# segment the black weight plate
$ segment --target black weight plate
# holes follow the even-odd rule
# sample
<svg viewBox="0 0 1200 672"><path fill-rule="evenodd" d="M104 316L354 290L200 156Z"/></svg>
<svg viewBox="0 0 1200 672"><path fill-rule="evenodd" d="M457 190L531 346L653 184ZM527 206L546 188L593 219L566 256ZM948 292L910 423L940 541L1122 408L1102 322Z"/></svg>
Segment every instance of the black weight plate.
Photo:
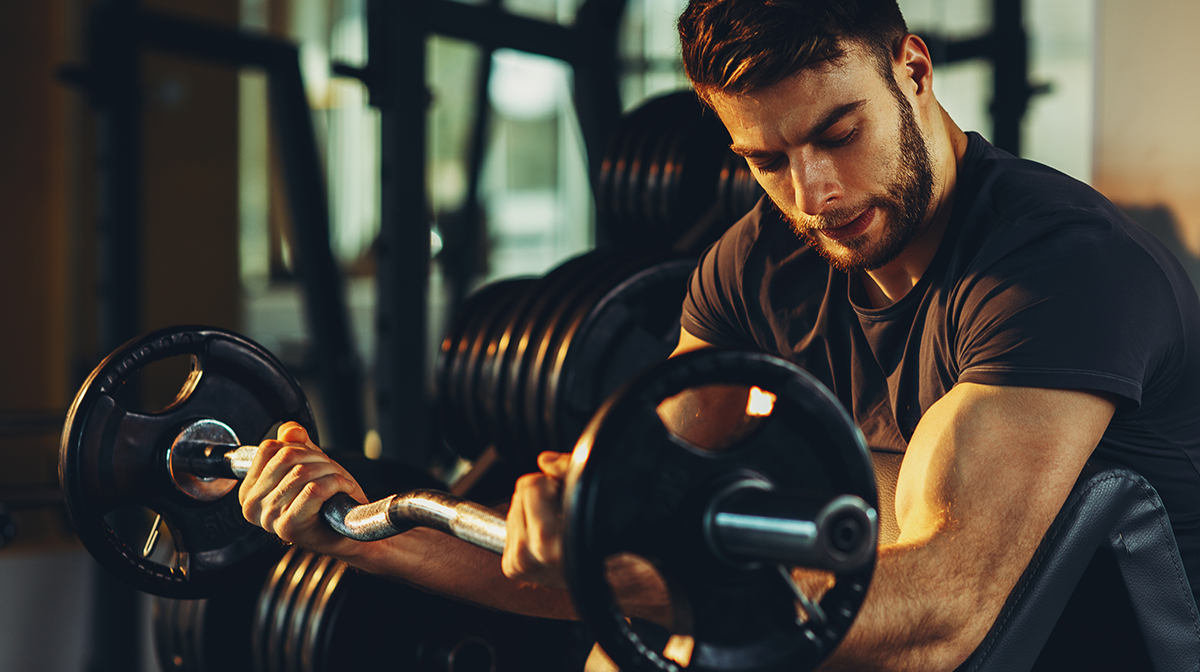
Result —
<svg viewBox="0 0 1200 672"><path fill-rule="evenodd" d="M199 504L177 490L164 467L166 452L182 428L199 419L216 419L231 427L241 443L259 443L276 423L288 420L299 421L317 441L314 418L300 387L277 359L256 343L231 332L207 327L187 326L164 329L132 340L108 356L89 376L69 410L60 445L59 474L67 508L80 540L97 561L130 585L158 596L189 599L215 593L235 582L235 578L260 571L280 554L278 541L243 519L235 490L213 502ZM154 413L137 413L124 408L115 396L122 385L150 363L185 354L193 358L193 374L174 403ZM137 505L159 514L170 530L178 557L187 559L184 567L162 564L141 556L141 547L131 546L105 520L105 515L119 508Z"/></svg>
<svg viewBox="0 0 1200 672"><path fill-rule="evenodd" d="M718 201L728 221L732 223L751 210L764 194L745 160L730 151L723 156L719 189L720 197Z"/></svg>
<svg viewBox="0 0 1200 672"><path fill-rule="evenodd" d="M655 150L665 129L669 128L674 119L676 101L670 96L655 99L642 106L646 113L641 116L639 133L634 139L626 189L623 195L623 209L628 227L627 237L621 240L624 244L638 244L642 242L648 225L645 198Z"/></svg>
<svg viewBox="0 0 1200 672"><path fill-rule="evenodd" d="M324 574L319 585L315 589L312 613L306 625L301 646L300 669L306 672L318 672L318 670L337 669L326 661L326 652L328 648L328 636L333 632L332 624L336 616L335 606L339 587L348 567L344 562L334 561Z"/></svg>
<svg viewBox="0 0 1200 672"><path fill-rule="evenodd" d="M590 263L569 287L556 296L553 305L548 306L548 310L538 329L530 339L530 344L523 362L523 373L520 387L510 391L518 398L512 406L519 414L526 452L531 466L537 454L545 449L537 419L541 415L536 392L540 384L541 368L548 350L557 339L561 324L582 300L617 267L628 264L631 257L636 256L634 251L627 248L611 248L590 255Z"/></svg>
<svg viewBox="0 0 1200 672"><path fill-rule="evenodd" d="M262 577L247 577L243 585L206 599L183 600L155 597L153 604L153 615L156 651L162 670L178 672L236 672L253 670L251 640L257 591Z"/></svg>
<svg viewBox="0 0 1200 672"><path fill-rule="evenodd" d="M496 446L501 455L514 464L527 464L537 456L529 454L521 413L519 392L524 382L526 359L531 339L535 337L542 326L545 318L552 310L559 296L575 285L601 257L615 253L611 251L593 251L573 258L556 267L529 289L529 305L506 331L500 350L504 353L498 360L497 376L493 379L495 388L487 391L497 403L499 425L494 436Z"/></svg>
<svg viewBox="0 0 1200 672"><path fill-rule="evenodd" d="M319 607L320 597L319 590L327 575L335 566L342 563L329 556L319 555L314 558L296 591L293 608L286 631L284 643L285 672L301 672L304 664L306 640L306 634L311 626L312 620L320 620Z"/></svg>
<svg viewBox="0 0 1200 672"><path fill-rule="evenodd" d="M548 277L559 275L570 270L570 261L554 269L548 274L523 290L513 303L497 326L494 341L488 344L488 356L479 373L479 384L476 397L482 406L484 425L493 445L501 456L511 461L517 460L511 432L505 413L505 390L508 379L508 368L531 310L538 299L539 289Z"/></svg>
<svg viewBox="0 0 1200 672"><path fill-rule="evenodd" d="M678 213L672 212L671 206L675 204L670 199L677 187L679 170L683 167L679 161L678 156L687 140L691 120L680 117L673 126L661 135L656 152L655 169L644 197L644 208L647 214L652 244L662 247L667 246L673 241L671 231Z"/></svg>
<svg viewBox="0 0 1200 672"><path fill-rule="evenodd" d="M489 285L469 295L458 309L440 346L434 375L435 397L435 406L439 422L442 427L456 428L460 426L459 418L455 417L460 408L455 397L458 393L456 379L465 358L465 350L470 338L470 332L479 307L486 304L482 295L489 291ZM447 443L453 443L454 437L447 437Z"/></svg>
<svg viewBox="0 0 1200 672"><path fill-rule="evenodd" d="M475 444L483 449L494 443L487 420L486 400L482 392L485 387L483 381L483 372L492 370L492 363L497 354L499 340L511 316L512 307L537 283L532 277L512 281L509 291L488 310L471 345L466 364L466 378L463 384L462 402L469 429Z"/></svg>
<svg viewBox="0 0 1200 672"><path fill-rule="evenodd" d="M651 259L662 254L644 250L631 248L620 254L604 260L572 293L565 295L553 317L549 321L532 360L524 391L524 420L533 454L546 450L563 450L561 446L552 440L547 417L552 412L547 408L545 395L547 374L552 368L564 339L569 337L580 313L586 313L610 291L612 287L651 263Z"/></svg>
<svg viewBox="0 0 1200 672"><path fill-rule="evenodd" d="M630 130L623 150L622 169L614 184L611 215L606 224L609 243L617 245L639 244L641 235L639 214L638 195L642 192L643 164L647 158L647 146L657 136L656 129L661 123L660 118L663 112L659 99L651 99L627 115L623 122Z"/></svg>
<svg viewBox="0 0 1200 672"><path fill-rule="evenodd" d="M623 116L607 145L598 175L595 197L597 213L597 227L607 232L609 224L614 218L619 217L615 207L617 200L616 192L618 183L622 180L626 169L626 153L631 134L635 132L637 127L631 121L632 113Z"/></svg>
<svg viewBox="0 0 1200 672"><path fill-rule="evenodd" d="M464 303L443 345L438 366L436 401L442 437L447 446L466 459L475 459L486 447L486 442L481 441L469 416L470 392L469 382L473 373L471 363L472 349L486 330L498 309L508 304L518 280L508 280L488 284L470 295Z"/></svg>
<svg viewBox="0 0 1200 672"><path fill-rule="evenodd" d="M463 312L456 320L451 332L443 341L443 347L439 354L435 378L434 406L439 426L442 430L442 440L456 451L468 451L471 444L470 437L461 435L463 431L462 406L460 402L462 367L464 366L472 327L479 316L477 312Z"/></svg>
<svg viewBox="0 0 1200 672"><path fill-rule="evenodd" d="M674 160L678 167L673 173L675 177L665 194L666 206L672 214L671 237L672 241L678 240L716 202L722 157L730 153L729 147L730 139L724 128L714 115L705 108L695 110L696 117L689 126L687 136Z"/></svg>
<svg viewBox="0 0 1200 672"><path fill-rule="evenodd" d="M460 349L450 379L450 396L457 401L460 422L466 420L467 405L461 402L470 395L468 382L472 376L470 356L474 345L478 339L479 333L487 329L487 321L491 319L498 306L505 306L524 283L524 279L516 279L492 283L476 292L477 299L470 308L471 312L465 316L469 323L459 343ZM476 454L482 451L485 446L480 446Z"/></svg>
<svg viewBox="0 0 1200 672"><path fill-rule="evenodd" d="M857 495L873 507L877 505L872 462L861 434L835 398L812 377L794 365L766 355L704 349L672 358L635 379L607 400L579 440L566 483L564 557L565 574L576 608L609 656L624 670L680 670L678 665L652 651L624 617L606 579L605 564L613 556L629 553L650 561L663 575L682 632L695 638L688 670L808 670L819 664L841 641L861 606L874 569L874 556L865 567L836 575L836 582L818 602L826 619L809 618L810 625L798 618L790 585L769 562L729 563L710 547L703 523L718 494L736 478L754 477L781 493L806 493L825 498L846 494ZM720 450L705 450L669 432L658 413L660 402L683 391L716 384L759 388L776 395L767 409L746 415L754 429Z"/></svg>
<svg viewBox="0 0 1200 672"><path fill-rule="evenodd" d="M257 672L263 672L275 665L272 661L273 653L270 647L272 629L275 621L276 609L280 596L287 584L286 580L290 575L302 551L293 545L271 569L256 599L254 610L253 626L251 632L251 649L254 668Z"/></svg>
<svg viewBox="0 0 1200 672"><path fill-rule="evenodd" d="M570 317L596 288L605 284L615 275L619 277L633 271L648 252L639 248L623 247L595 251L588 254L588 266L582 269L568 288L556 298L541 326L530 339L530 347L523 361L524 374L520 387L512 390L518 402L513 406L520 414L520 422L529 465L533 465L537 454L549 448L545 440L545 431L541 424L540 390L544 364L552 346L561 339L561 333Z"/></svg>
<svg viewBox="0 0 1200 672"><path fill-rule="evenodd" d="M639 151L649 118L657 113L653 106L642 105L627 115L622 123L628 130L618 163L619 169L616 174L613 186L610 210L616 222L627 222L631 216L628 194L634 183L634 177L641 159Z"/></svg>
<svg viewBox="0 0 1200 672"><path fill-rule="evenodd" d="M552 314L561 298L587 278L597 264L600 256L613 253L610 251L594 251L571 259L548 274L533 287L534 298L505 354L504 370L506 375L501 388L503 416L507 430L502 453L514 463L529 466L534 463L536 453L531 452L523 415L523 400L521 394L528 372L529 361L537 347L536 342L540 337L548 317Z"/></svg>
<svg viewBox="0 0 1200 672"><path fill-rule="evenodd" d="M267 631L265 657L267 663L266 672L285 672L288 668L287 651L285 647L290 624L297 605L297 596L302 588L304 579L312 566L320 557L310 552L302 550L296 554L283 577L271 609L271 615Z"/></svg>
<svg viewBox="0 0 1200 672"><path fill-rule="evenodd" d="M188 672L194 669L187 657L182 638L186 628L182 623L183 619L179 610L187 602L162 598L154 598L152 619L154 627L153 631L156 651L161 669L165 671Z"/></svg>
<svg viewBox="0 0 1200 672"><path fill-rule="evenodd" d="M689 277L695 266L695 259L690 257L663 258L649 260L643 269L624 278L573 323L571 332L565 336L552 363L546 369L543 419L555 450L569 451L594 413L613 391L647 367L665 359L677 344L679 329L678 318Z"/></svg>
<svg viewBox="0 0 1200 672"><path fill-rule="evenodd" d="M666 206L665 198L670 191L680 167L677 156L682 146L686 144L698 113L699 102L692 92L684 91L665 95L656 100L655 104L661 108L659 123L653 130L654 137L649 170L644 180L644 190L640 197L640 208L651 239L645 243L661 247L670 244L670 222L672 213ZM711 197L703 194L700 198Z"/></svg>

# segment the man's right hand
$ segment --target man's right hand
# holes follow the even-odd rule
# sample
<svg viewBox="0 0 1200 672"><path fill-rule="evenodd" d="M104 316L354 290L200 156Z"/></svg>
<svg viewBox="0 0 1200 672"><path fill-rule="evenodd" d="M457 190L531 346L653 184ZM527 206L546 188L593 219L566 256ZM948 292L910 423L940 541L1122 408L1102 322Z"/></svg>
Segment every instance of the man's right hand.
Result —
<svg viewBox="0 0 1200 672"><path fill-rule="evenodd" d="M250 470L241 483L238 494L244 516L250 522L276 535L285 542L297 544L318 553L345 559L363 553L365 543L345 538L332 530L320 515L321 506L336 493L345 492L360 503L368 502L364 492L351 475L313 443L304 428L296 422L287 422L279 428L276 439L263 441L260 445Z"/></svg>

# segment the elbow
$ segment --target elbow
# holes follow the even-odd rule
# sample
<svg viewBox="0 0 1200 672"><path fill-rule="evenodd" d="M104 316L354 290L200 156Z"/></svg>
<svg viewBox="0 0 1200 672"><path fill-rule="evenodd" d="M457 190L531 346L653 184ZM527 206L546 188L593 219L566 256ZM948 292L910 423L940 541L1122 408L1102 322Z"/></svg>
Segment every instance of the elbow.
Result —
<svg viewBox="0 0 1200 672"><path fill-rule="evenodd" d="M974 653L982 643L991 627L998 610L992 609L987 600L973 600L971 595L959 594L960 598L943 604L944 608L929 614L927 624L916 629L912 649L913 655L905 669L927 672L952 672L962 666Z"/></svg>

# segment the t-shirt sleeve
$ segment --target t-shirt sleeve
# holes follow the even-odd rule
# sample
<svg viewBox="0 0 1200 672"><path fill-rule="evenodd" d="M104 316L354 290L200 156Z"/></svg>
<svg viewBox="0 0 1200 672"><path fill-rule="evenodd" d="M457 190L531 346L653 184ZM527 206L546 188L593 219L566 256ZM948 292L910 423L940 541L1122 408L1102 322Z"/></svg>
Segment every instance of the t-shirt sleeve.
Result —
<svg viewBox="0 0 1200 672"><path fill-rule="evenodd" d="M1158 259L1119 229L1066 224L1022 244L966 276L957 297L955 357L959 382L1066 389L1087 389L1120 395L1135 409L1142 403L1143 384L1166 362L1172 360L1172 351L1181 342L1182 324L1173 289Z"/></svg>
<svg viewBox="0 0 1200 672"><path fill-rule="evenodd" d="M743 294L746 259L757 229L759 209L756 209L733 226L715 243L702 254L697 267L690 277L681 315L681 326L689 333L717 347L736 349L747 349L755 347L748 306Z"/></svg>

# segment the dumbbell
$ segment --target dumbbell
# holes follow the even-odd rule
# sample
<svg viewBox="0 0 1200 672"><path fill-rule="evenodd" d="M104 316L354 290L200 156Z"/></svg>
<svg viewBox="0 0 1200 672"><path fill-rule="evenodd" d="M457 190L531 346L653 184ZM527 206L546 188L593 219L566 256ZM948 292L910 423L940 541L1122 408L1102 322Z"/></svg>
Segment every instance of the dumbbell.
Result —
<svg viewBox="0 0 1200 672"><path fill-rule="evenodd" d="M696 641L690 669L769 669L813 666L837 645L861 605L873 569L876 536L874 476L863 439L837 401L812 378L793 365L763 355L710 351L671 358L630 382L603 404L577 443L565 489L564 571L576 608L614 661L631 669L675 669L676 665L648 649L626 620L607 580L610 559L629 554L646 560L663 574L675 608L675 626ZM82 542L101 563L141 590L171 597L200 596L279 552L279 543L242 519L234 491L258 447L244 444L241 437L262 440L282 421L297 420L317 439L308 404L295 381L268 351L238 334L213 328L180 326L133 340L102 361L81 389L69 413L60 454L60 475L67 507ZM491 509L435 491L417 489L361 506L345 495L331 499L321 511L334 529L353 538L372 541L420 525L438 529L498 554L504 547L504 519ZM148 414L123 408L113 395L133 375L154 361L188 355L193 366L174 403ZM731 388L747 404L726 444L690 438L685 427L661 414L666 399L699 409L710 387L727 396ZM130 547L104 517L127 503L141 505L157 513L173 537L174 555L165 562L155 543ZM818 600L808 600L791 579L791 565L832 572L837 582Z"/></svg>

